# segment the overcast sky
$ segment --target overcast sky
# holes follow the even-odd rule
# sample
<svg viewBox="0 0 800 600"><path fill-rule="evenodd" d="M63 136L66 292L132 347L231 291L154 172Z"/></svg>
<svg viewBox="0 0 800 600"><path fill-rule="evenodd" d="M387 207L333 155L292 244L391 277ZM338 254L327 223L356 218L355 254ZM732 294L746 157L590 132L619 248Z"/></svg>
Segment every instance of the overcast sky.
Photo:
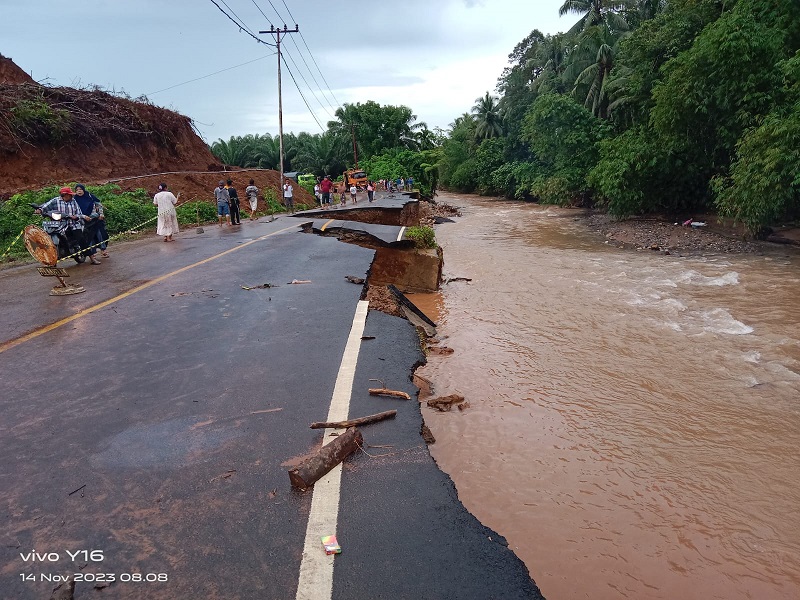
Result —
<svg viewBox="0 0 800 600"><path fill-rule="evenodd" d="M190 117L207 143L237 135L278 133L277 59L274 47L260 43L237 27L213 2L264 41L275 44L272 35L258 35L259 30L298 23L301 34L291 33L281 43L287 68L283 67L283 131L321 133L339 105L373 100L383 105L406 105L431 128L446 128L457 116L469 111L479 96L493 90L514 46L536 28L548 34L568 30L579 15L557 16L562 0L179 0L0 0L0 52L43 84L82 87L95 85L135 97L146 95L154 104L172 109Z"/></svg>

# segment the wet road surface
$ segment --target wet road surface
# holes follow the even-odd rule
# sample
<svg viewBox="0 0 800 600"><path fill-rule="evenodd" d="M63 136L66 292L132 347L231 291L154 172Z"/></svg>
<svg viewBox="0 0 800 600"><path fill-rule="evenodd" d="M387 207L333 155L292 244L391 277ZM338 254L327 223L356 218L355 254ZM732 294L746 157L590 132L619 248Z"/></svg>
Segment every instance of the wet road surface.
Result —
<svg viewBox="0 0 800 600"><path fill-rule="evenodd" d="M104 592L115 598L295 598L313 492L291 490L286 470L318 447L325 433L307 426L326 417L362 288L345 280L346 275L366 277L374 251L298 231L301 220L281 218L271 223L247 223L239 227L206 227L203 235L187 228L172 245L153 239L116 245L101 266L70 266L73 277L88 289L84 294L61 298L46 296L52 281L39 277L31 265L0 272L0 307L4 312L0 348L0 536L0 586L4 598L47 598L57 576L80 573L75 598L93 597L95 586L114 580ZM343 553L335 558L331 598L540 598L523 564L507 548L503 539L462 509L451 481L436 468L419 434L421 419L417 403L370 397L366 391L378 377L390 388L416 393L409 374L422 357L416 331L404 320L370 310L358 349L348 413L353 417L397 408L397 418L363 428L365 449L344 463L336 531Z"/></svg>

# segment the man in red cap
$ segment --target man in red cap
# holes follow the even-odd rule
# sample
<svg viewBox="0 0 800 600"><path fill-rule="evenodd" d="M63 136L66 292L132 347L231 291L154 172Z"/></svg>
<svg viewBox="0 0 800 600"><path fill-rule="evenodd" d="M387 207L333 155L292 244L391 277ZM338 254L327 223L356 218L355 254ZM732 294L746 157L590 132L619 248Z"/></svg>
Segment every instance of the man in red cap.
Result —
<svg viewBox="0 0 800 600"><path fill-rule="evenodd" d="M43 225L46 229L51 230L57 229L70 238L77 237L79 240L82 235L84 227L84 216L78 204L75 200L73 190L69 187L62 187L59 192L59 196L53 198L36 211L39 214L61 213L62 216L60 221L53 220L48 217L43 220ZM100 261L91 255L90 259L92 264L100 264Z"/></svg>

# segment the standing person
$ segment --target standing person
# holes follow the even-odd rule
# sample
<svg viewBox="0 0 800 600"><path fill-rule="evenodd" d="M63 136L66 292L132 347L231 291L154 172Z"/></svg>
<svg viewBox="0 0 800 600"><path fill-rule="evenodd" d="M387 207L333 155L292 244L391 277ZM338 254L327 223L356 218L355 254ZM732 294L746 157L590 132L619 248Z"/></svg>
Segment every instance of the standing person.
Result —
<svg viewBox="0 0 800 600"><path fill-rule="evenodd" d="M84 224L83 240L81 246L90 257L91 264L101 264L95 255L97 252L96 242L95 238L97 234L98 220L94 205L98 200L94 195L87 191L85 185L80 183L75 185L75 193L74 198L81 210L83 216Z"/></svg>
<svg viewBox="0 0 800 600"><path fill-rule="evenodd" d="M179 232L179 228L176 211L177 197L167 190L167 183L160 183L158 187L158 192L154 197L153 202L158 208L158 218L157 235L164 235L164 242L172 242L174 234Z"/></svg>
<svg viewBox="0 0 800 600"><path fill-rule="evenodd" d="M321 195L321 191L319 182L316 182L314 188L314 194L316 202L322 207Z"/></svg>
<svg viewBox="0 0 800 600"><path fill-rule="evenodd" d="M217 204L218 218L220 226L222 226L224 217L228 224L231 225L230 212L230 199L228 191L225 187L225 181L220 180L218 186L214 191Z"/></svg>
<svg viewBox="0 0 800 600"><path fill-rule="evenodd" d="M331 203L331 191L333 187L333 184L328 175L326 175L320 184L320 188L322 195L322 204L330 207Z"/></svg>
<svg viewBox="0 0 800 600"><path fill-rule="evenodd" d="M408 191L413 191L413 185L414 181L413 177L409 177L406 182Z"/></svg>
<svg viewBox="0 0 800 600"><path fill-rule="evenodd" d="M346 195L344 183L339 197L340 205L340 206L344 207L346 203Z"/></svg>
<svg viewBox="0 0 800 600"><path fill-rule="evenodd" d="M370 203L373 202L374 198L375 183L372 180L368 181L367 188L368 200Z"/></svg>
<svg viewBox="0 0 800 600"><path fill-rule="evenodd" d="M94 243L99 243L100 245L101 255L105 258L109 257L107 250L109 238L107 231L104 211L104 207L101 202L95 200L94 207L94 213L91 215L96 215L98 227Z"/></svg>
<svg viewBox="0 0 800 600"><path fill-rule="evenodd" d="M251 179L245 191L246 195L248 198L251 210L250 220L255 220L255 213L257 209L257 204L259 189L255 185L254 179Z"/></svg>
<svg viewBox="0 0 800 600"><path fill-rule="evenodd" d="M294 213L293 187L291 184L290 179L286 178L283 188L283 192L284 202L286 206L288 213Z"/></svg>
<svg viewBox="0 0 800 600"><path fill-rule="evenodd" d="M240 217L240 203L237 191L233 186L232 180L228 178L226 188L229 195L231 219L231 224L241 224Z"/></svg>
<svg viewBox="0 0 800 600"><path fill-rule="evenodd" d="M354 184L350 186L350 190L351 202L353 204L357 203L357 188Z"/></svg>

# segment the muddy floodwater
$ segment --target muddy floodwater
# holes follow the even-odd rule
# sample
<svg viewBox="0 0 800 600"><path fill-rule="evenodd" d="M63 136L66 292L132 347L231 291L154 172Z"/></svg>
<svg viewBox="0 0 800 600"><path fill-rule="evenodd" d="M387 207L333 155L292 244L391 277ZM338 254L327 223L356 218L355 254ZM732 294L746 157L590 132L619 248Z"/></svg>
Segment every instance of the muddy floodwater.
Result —
<svg viewBox="0 0 800 600"><path fill-rule="evenodd" d="M453 477L461 500L481 521L504 535L549 600L592 599L800 599L800 258L790 253L680 257L612 248L567 210L469 197L441 196L441 200L462 207L463 216L437 227L437 239L445 252L444 276L472 278L446 284L439 294L414 299L438 320L440 343L455 350L451 355L432 355L418 373L433 381L435 396L461 392L471 405L467 410L442 413L423 407L424 416L437 441L430 449L441 468Z"/></svg>

